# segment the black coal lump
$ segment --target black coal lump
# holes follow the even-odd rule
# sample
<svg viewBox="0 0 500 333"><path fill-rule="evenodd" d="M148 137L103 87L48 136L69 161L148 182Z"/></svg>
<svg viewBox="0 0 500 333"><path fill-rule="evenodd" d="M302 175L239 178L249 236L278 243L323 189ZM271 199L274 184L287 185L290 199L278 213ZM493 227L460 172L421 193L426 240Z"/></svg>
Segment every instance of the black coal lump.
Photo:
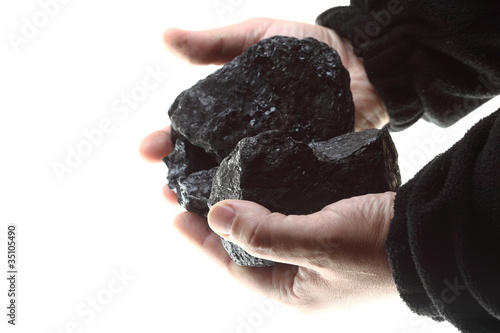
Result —
<svg viewBox="0 0 500 333"><path fill-rule="evenodd" d="M293 37L275 36L261 41L250 47L242 54L215 72L180 94L169 109L169 114L173 129L190 142L216 157L219 162L229 154L240 140L270 130L277 130L287 133L293 137L308 140L323 140L352 131L354 123L354 107L350 90L350 78L336 51L324 43L312 38L308 38L300 40Z"/></svg>
<svg viewBox="0 0 500 333"><path fill-rule="evenodd" d="M207 203L211 190L212 181L217 169L217 166L209 170L204 170L193 173L186 177L180 178L178 182L178 190L177 195L179 204L189 211L197 213L201 215L207 216L209 209Z"/></svg>
<svg viewBox="0 0 500 333"><path fill-rule="evenodd" d="M308 143L320 163L320 174L326 175L325 180L336 184L331 187L331 192L339 195L339 199L331 201L332 202L345 198L371 193L379 193L387 191L396 191L401 184L400 170L397 162L398 158L397 150L386 127L381 130L373 129L362 132L355 132L336 137L326 141ZM335 177L333 181L330 177Z"/></svg>
<svg viewBox="0 0 500 333"><path fill-rule="evenodd" d="M173 137L175 142L173 152L163 159L168 168L168 173L167 180L169 188L173 190L177 195L179 204L188 210L205 216L208 212L208 207L206 203L209 195L213 177L215 173L212 169L218 165L214 158L208 154L201 148L193 145L188 141L174 132Z"/></svg>
<svg viewBox="0 0 500 333"><path fill-rule="evenodd" d="M379 130L374 129L364 132L349 133L326 141L308 143L295 140L286 134L275 131L265 132L253 137L242 139L228 157L222 161L214 177L208 205L212 206L219 201L229 199L237 199L254 201L274 212L286 214L308 214L321 210L324 206L345 198L371 193L378 193L397 189L400 184L400 176L397 161L397 153L387 129ZM223 245L233 260L241 266L265 266L274 263L251 256L239 247L223 239Z"/></svg>
<svg viewBox="0 0 500 333"><path fill-rule="evenodd" d="M224 199L242 199L257 202L272 211L287 214L308 214L319 210L330 203L353 196L395 190L401 185L396 150L387 129L353 133L354 111L348 71L342 66L338 53L327 45L312 38L298 39L292 37L276 36L258 42L232 61L179 95L169 109L175 150L163 160L169 169L167 180L170 188L176 192L179 203L188 210L206 216L210 206ZM222 239L223 246L237 264L260 267L273 265L274 262L251 256L235 244Z"/></svg>

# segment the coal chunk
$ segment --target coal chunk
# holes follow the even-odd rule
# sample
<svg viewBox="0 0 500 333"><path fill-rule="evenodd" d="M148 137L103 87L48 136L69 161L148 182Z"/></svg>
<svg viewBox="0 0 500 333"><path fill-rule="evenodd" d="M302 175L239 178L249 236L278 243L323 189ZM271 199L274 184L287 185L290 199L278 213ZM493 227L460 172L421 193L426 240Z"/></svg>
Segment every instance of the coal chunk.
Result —
<svg viewBox="0 0 500 333"><path fill-rule="evenodd" d="M256 257L249 254L239 246L221 237L221 241L224 248L234 262L241 266L260 267L264 267L273 266L276 262Z"/></svg>
<svg viewBox="0 0 500 333"><path fill-rule="evenodd" d="M215 72L180 94L170 108L169 113L173 129L190 142L216 157L219 162L229 154L240 140L270 130L276 130L287 133L293 137L308 140L325 140L351 131L354 124L354 107L350 90L350 80L348 72L342 65L338 53L326 44L310 38L300 40L293 37L275 36L261 41L250 47L242 54Z"/></svg>
<svg viewBox="0 0 500 333"><path fill-rule="evenodd" d="M179 204L189 211L197 213L201 215L207 216L209 210L207 202L211 192L211 185L217 169L217 166L209 170L204 170L193 173L186 177L180 178L178 182L178 190L177 195Z"/></svg>
<svg viewBox="0 0 500 333"><path fill-rule="evenodd" d="M321 210L324 206L345 198L371 193L378 193L397 189L400 184L400 176L397 161L397 153L387 129L379 130L373 129L363 132L350 133L325 141L309 143L295 140L286 134L275 131L265 132L253 137L242 139L228 157L222 161L213 179L212 189L208 203L210 207L220 200L233 199L241 199L257 202L272 211L287 214L308 214ZM222 239L223 244L233 260L242 266L268 266L274 263L254 257L239 247Z"/></svg>
<svg viewBox="0 0 500 333"><path fill-rule="evenodd" d="M174 132L173 135L175 143L173 152L163 159L169 170L167 178L169 188L173 190L177 195L179 204L188 210L205 216L208 212L207 200L209 196L213 177L215 173L214 167L219 165L212 156L206 153L203 149L192 144L184 138Z"/></svg>
<svg viewBox="0 0 500 333"><path fill-rule="evenodd" d="M353 134L354 112L348 71L342 66L337 52L325 44L311 38L301 40L291 37L276 36L259 42L214 73L180 94L169 109L175 150L164 160L169 170L167 179L170 188L176 192L180 204L188 210L206 216L210 206L224 199L243 199L257 202L273 211L288 214L308 214L319 210L330 203L353 196L395 190L400 184L396 150L386 129ZM231 242L222 239L223 246L236 263L246 266L270 266L275 262L253 257Z"/></svg>
<svg viewBox="0 0 500 333"><path fill-rule="evenodd" d="M321 164L321 173L335 178L332 195L339 195L339 200L350 197L371 193L379 193L387 191L396 191L401 184L400 170L397 162L398 158L397 151L387 128L381 130L373 129L362 132L350 133L321 142L311 142L309 145ZM333 181L327 176L324 181Z"/></svg>

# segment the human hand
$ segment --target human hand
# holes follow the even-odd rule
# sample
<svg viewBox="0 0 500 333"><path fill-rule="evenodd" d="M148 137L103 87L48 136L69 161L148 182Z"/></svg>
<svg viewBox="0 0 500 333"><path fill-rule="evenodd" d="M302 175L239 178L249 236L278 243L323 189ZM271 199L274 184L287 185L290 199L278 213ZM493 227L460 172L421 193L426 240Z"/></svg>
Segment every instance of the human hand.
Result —
<svg viewBox="0 0 500 333"><path fill-rule="evenodd" d="M207 220L201 216L190 212L184 212L175 218L174 225L189 239L199 246L211 257L223 265L232 275L268 296L306 311L353 305L397 294L384 248L385 239L392 214L393 192L352 198L332 204L317 213L305 216L286 216L270 212L258 204L246 201L226 201L216 204L209 213L210 224L215 230L221 206L228 205L236 210L237 217L229 234L225 237L254 255L281 263L271 267L259 268L237 266L223 249L219 236L207 227ZM355 56L349 43L341 39L331 30L318 26L300 23L265 19L254 19L232 26L200 32L191 32L173 29L166 32L165 39L168 48L190 62L197 64L221 64L230 60L261 39L277 35L287 35L299 38L312 37L325 42L337 50L345 67L349 70L351 77L351 88L355 102L357 130L383 125L387 120L385 107L367 78L361 60ZM173 150L169 127L151 134L142 142L140 150L145 159L158 162ZM166 185L163 190L168 201L176 202L176 195Z"/></svg>
<svg viewBox="0 0 500 333"><path fill-rule="evenodd" d="M199 247L210 257L220 264L234 277L268 297L292 306L306 312L313 312L335 308L345 308L398 295L392 276L385 250L385 243L393 211L394 192L387 192L380 194L371 194L342 200L327 206L319 212L302 216L273 213L258 204L247 201L230 200L222 201L213 206L208 215L208 224L216 233L207 228L207 220L202 216L189 212L180 213L174 221L175 226L190 240ZM270 267L242 267L233 262L222 246L219 235L245 249L249 254L279 263Z"/></svg>

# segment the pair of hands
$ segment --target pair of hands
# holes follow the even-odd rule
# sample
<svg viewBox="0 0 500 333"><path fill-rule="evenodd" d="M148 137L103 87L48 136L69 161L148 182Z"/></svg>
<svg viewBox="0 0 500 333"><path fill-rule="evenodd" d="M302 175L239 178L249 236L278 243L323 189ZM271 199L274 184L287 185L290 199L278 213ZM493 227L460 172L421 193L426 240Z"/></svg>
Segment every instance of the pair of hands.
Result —
<svg viewBox="0 0 500 333"><path fill-rule="evenodd" d="M180 213L173 221L178 230L238 279L267 296L305 311L317 311L334 307L343 308L397 295L385 249L385 243L393 211L394 192L373 194L346 199L327 206L317 213L302 216L273 213L258 204L249 201L227 200L214 205L208 215L209 230L205 217L189 212ZM285 35L300 38L313 37L328 44L338 52L351 77L351 87L356 111L355 130L361 130L381 126L388 122L387 111L375 88L369 82L361 59L355 56L349 42L340 38L333 30L319 26L302 23L269 19L253 19L234 25L205 31L193 32L174 29L168 30L164 36L165 44L170 51L195 64L223 64L231 60L259 40L276 35ZM147 160L158 163L173 150L169 127L148 135L141 144L140 153ZM252 255L279 262L276 266L262 268L242 267L235 264L223 249L219 235L240 246ZM176 196L166 185L163 192L167 200L173 203L177 202Z"/></svg>

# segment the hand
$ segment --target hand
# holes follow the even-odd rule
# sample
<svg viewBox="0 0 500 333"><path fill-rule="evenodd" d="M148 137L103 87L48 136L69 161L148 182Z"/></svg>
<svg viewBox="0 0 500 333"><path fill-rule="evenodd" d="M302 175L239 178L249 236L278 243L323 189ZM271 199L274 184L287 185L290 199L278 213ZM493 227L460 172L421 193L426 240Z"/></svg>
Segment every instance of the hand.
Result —
<svg viewBox="0 0 500 333"><path fill-rule="evenodd" d="M384 246L393 212L394 192L388 192L381 194L371 194L343 200L327 206L319 212L303 216L273 213L258 204L248 201L228 200L217 203L210 211L208 217L208 224L216 233L207 228L207 222L205 218L190 212L181 213L174 221L175 225L184 235L198 246L209 256L227 269L230 274L256 290L269 297L307 312L337 308L345 308L398 295L391 273ZM222 246L219 235L238 245L254 256L279 262L276 266L260 268L238 266L230 258Z"/></svg>
<svg viewBox="0 0 500 333"><path fill-rule="evenodd" d="M177 216L174 223L179 230L237 278L270 297L292 305L306 311L348 306L397 294L384 248L385 240L392 215L393 193L368 195L340 201L326 207L322 211L306 216L286 216L270 212L260 205L246 201L224 201L214 206L208 215L210 226L251 254L281 263L272 267L262 268L241 267L233 263L223 248L218 235L206 227L206 219L194 213L186 212ZM253 19L232 26L199 32L191 32L174 29L168 30L164 37L167 47L173 52L195 64L221 64L231 60L257 41L275 35L287 35L301 38L312 37L325 42L337 50L344 65L350 73L356 114L355 129L360 130L381 126L388 122L387 111L376 90L368 81L361 59L355 56L349 43L327 28L302 23L265 19ZM142 143L139 151L145 159L158 162L172 151L173 147L170 136L170 127L150 134ZM237 213L229 232L219 228L222 223L221 212L230 207ZM164 186L164 193L168 201L176 202L176 194Z"/></svg>

